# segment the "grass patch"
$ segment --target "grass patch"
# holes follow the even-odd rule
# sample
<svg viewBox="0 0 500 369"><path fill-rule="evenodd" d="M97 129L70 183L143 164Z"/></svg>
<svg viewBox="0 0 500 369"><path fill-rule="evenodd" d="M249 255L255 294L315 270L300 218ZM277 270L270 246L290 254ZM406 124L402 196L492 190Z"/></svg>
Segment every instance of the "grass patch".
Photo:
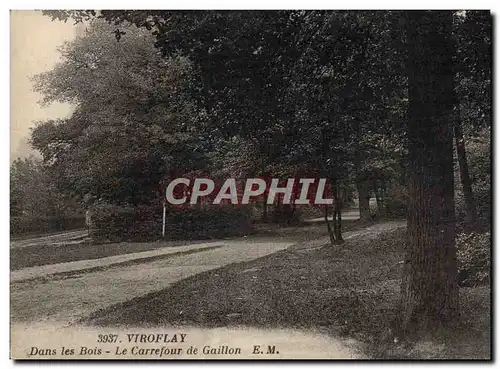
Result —
<svg viewBox="0 0 500 369"><path fill-rule="evenodd" d="M168 247L180 246L208 242L206 241L161 241L144 243L136 242L130 242L99 244L86 243L76 244L69 244L61 246L56 246L47 244L17 248L11 248L10 253L10 266L11 270L16 270L28 267L54 264L82 260L92 260L106 257L148 251Z"/></svg>
<svg viewBox="0 0 500 369"><path fill-rule="evenodd" d="M139 264L147 263L162 260L169 259L174 257L188 255L203 252L220 248L221 246L213 246L200 249L195 249L166 254L157 255L153 256L134 259L115 263L107 265L93 267L71 271L55 273L42 277L37 277L11 282L11 284L31 282L47 282L53 280L76 278L84 274L112 269L115 268L121 268Z"/></svg>
<svg viewBox="0 0 500 369"><path fill-rule="evenodd" d="M21 235L10 235L10 241L20 241L35 238L51 236L54 236L62 234L71 232L84 231L87 229L85 228L76 228L74 229L65 230L50 232L37 232L25 233Z"/></svg>

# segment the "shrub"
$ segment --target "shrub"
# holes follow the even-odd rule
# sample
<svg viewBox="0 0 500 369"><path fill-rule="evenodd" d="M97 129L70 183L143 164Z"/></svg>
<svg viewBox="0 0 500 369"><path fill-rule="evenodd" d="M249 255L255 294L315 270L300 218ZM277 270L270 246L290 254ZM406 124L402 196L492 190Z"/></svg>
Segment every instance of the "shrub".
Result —
<svg viewBox="0 0 500 369"><path fill-rule="evenodd" d="M392 216L398 217L407 215L407 205L408 193L406 187L397 183L390 183L387 196L385 199L386 211L387 215Z"/></svg>
<svg viewBox="0 0 500 369"><path fill-rule="evenodd" d="M166 238L173 239L207 239L234 236L242 236L248 234L251 230L251 213L249 208L241 207L222 206L199 209L195 208L175 209L170 211L167 217L166 226Z"/></svg>
<svg viewBox="0 0 500 369"><path fill-rule="evenodd" d="M462 286L474 286L489 283L489 277L491 262L491 238L489 232L483 233L461 233L457 235L457 255L459 284Z"/></svg>
<svg viewBox="0 0 500 369"><path fill-rule="evenodd" d="M487 230L491 229L491 191L489 183L479 182L472 185L474 199L476 203L477 221L473 228L477 229ZM455 191L455 211L459 230L467 229L466 205L464 195L462 189L460 188Z"/></svg>
<svg viewBox="0 0 500 369"><path fill-rule="evenodd" d="M491 133L490 128L486 128L475 133L475 137L469 137L466 141L467 158L469 166L469 172L472 182L472 191L477 207L477 222L474 228L486 230L491 229L491 168ZM457 189L455 197L457 218L459 222L459 228L466 228L466 207L461 183L459 170L457 164L456 169L455 180Z"/></svg>
<svg viewBox="0 0 500 369"><path fill-rule="evenodd" d="M485 180L486 181L476 181L473 186L473 191L477 205L478 219L480 223L489 227L491 226L491 206L492 202L491 185L489 181Z"/></svg>
<svg viewBox="0 0 500 369"><path fill-rule="evenodd" d="M285 204L281 206L273 206L272 210L270 211L269 216L271 222L281 224L296 224L300 223L302 213L300 207L293 208L290 204Z"/></svg>
<svg viewBox="0 0 500 369"><path fill-rule="evenodd" d="M143 241L157 239L161 236L161 230L162 212L161 207L145 206L138 207L126 206L121 206L103 203L94 206L92 210L90 233L93 241L99 243L103 242L136 241Z"/></svg>
<svg viewBox="0 0 500 369"><path fill-rule="evenodd" d="M245 208L223 207L199 208L190 207L186 208L170 209L166 215L165 239L207 239L231 236L238 236L248 234L251 230L250 212ZM159 240L162 236L162 206L149 206L127 207L105 204L100 204L95 207L92 217L91 235L94 242L144 241Z"/></svg>
<svg viewBox="0 0 500 369"><path fill-rule="evenodd" d="M53 216L12 216L10 219L10 234L15 235L19 235L35 233L46 233L53 232L76 229L85 227L85 218L82 216L67 216L63 217Z"/></svg>

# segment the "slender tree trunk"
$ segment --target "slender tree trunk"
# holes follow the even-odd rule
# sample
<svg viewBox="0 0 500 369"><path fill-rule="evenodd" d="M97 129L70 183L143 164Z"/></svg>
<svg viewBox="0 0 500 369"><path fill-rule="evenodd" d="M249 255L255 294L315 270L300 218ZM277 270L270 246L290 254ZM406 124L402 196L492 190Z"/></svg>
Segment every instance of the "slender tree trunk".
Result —
<svg viewBox="0 0 500 369"><path fill-rule="evenodd" d="M339 210L337 213L337 222L336 226L337 226L335 234L335 236L337 243L341 243L345 240L343 240L341 226L342 228L342 218L341 213Z"/></svg>
<svg viewBox="0 0 500 369"><path fill-rule="evenodd" d="M454 134L459 166L461 182L463 189L466 207L467 217L467 222L471 227L475 224L477 217L476 205L472 188L472 182L470 177L467 159L466 155L465 146L460 117L459 107L457 107L455 114Z"/></svg>
<svg viewBox="0 0 500 369"><path fill-rule="evenodd" d="M359 207L360 217L361 221L367 221L371 220L370 201L370 191L369 182L360 180L358 180L356 184L358 193L359 203Z"/></svg>
<svg viewBox="0 0 500 369"><path fill-rule="evenodd" d="M372 185L376 200L377 208L377 214L381 214L382 212L383 205L382 204L381 197L377 181L375 179L372 181Z"/></svg>
<svg viewBox="0 0 500 369"><path fill-rule="evenodd" d="M282 208L281 199L279 195L278 194L275 198L275 202L273 204L272 212L271 216L272 222L280 222L282 219Z"/></svg>
<svg viewBox="0 0 500 369"><path fill-rule="evenodd" d="M360 221L367 221L371 220L370 199L370 186L369 179L365 178L367 177L366 173L361 170L364 159L363 151L358 149L355 153L354 158L354 162L356 173L356 185L358 193L359 205ZM359 123L355 126L359 129Z"/></svg>
<svg viewBox="0 0 500 369"><path fill-rule="evenodd" d="M406 15L407 24L409 113L408 137L409 141L409 188L407 249L401 293L401 306L399 326L402 335L450 323L458 314L458 293L455 240L453 168L453 97L452 50L451 37L452 11L408 11Z"/></svg>
<svg viewBox="0 0 500 369"><path fill-rule="evenodd" d="M262 219L261 219L263 223L267 223L268 221L268 208L267 204L268 194L265 192L263 196L263 200L262 207L263 205Z"/></svg>
<svg viewBox="0 0 500 369"><path fill-rule="evenodd" d="M332 180L332 184L331 185L332 189L332 193L334 200L334 210L333 215L334 227L335 243L339 244L343 242L341 230L341 220L342 222L341 213L342 205L338 182L336 180Z"/></svg>
<svg viewBox="0 0 500 369"><path fill-rule="evenodd" d="M330 224L330 222L328 219L329 211L329 206L327 205L325 205L324 212L324 218L327 228L330 240L330 242L333 246L336 242L335 241L335 235Z"/></svg>
<svg viewBox="0 0 500 369"><path fill-rule="evenodd" d="M290 213L288 219L288 224L292 224L293 222L298 221L298 219L294 219L294 216L296 211L296 207L295 198L290 206Z"/></svg>

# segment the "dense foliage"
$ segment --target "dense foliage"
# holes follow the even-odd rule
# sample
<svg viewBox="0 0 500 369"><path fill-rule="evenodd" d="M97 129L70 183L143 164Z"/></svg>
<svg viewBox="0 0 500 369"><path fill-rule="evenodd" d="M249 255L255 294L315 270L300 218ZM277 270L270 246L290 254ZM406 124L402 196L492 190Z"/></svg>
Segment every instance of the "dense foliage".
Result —
<svg viewBox="0 0 500 369"><path fill-rule="evenodd" d="M491 236L490 232L480 233L471 232L473 233L462 233L457 236L458 276L460 285L465 286L475 286L485 284L490 282L491 263Z"/></svg>
<svg viewBox="0 0 500 369"><path fill-rule="evenodd" d="M252 230L249 211L245 208L217 207L215 208L199 208L171 209L166 215L165 239L175 240L210 239L231 236L241 236L248 235ZM106 204L95 204L93 211L91 233L92 238L95 243L130 241L154 241L162 238L162 208L157 206L146 206L128 207Z"/></svg>
<svg viewBox="0 0 500 369"><path fill-rule="evenodd" d="M78 201L69 194L60 190L56 178L52 176L50 171L43 163L41 159L31 156L23 159L17 159L11 164L10 173L10 233L15 235L31 233L44 233L85 227L81 206Z"/></svg>

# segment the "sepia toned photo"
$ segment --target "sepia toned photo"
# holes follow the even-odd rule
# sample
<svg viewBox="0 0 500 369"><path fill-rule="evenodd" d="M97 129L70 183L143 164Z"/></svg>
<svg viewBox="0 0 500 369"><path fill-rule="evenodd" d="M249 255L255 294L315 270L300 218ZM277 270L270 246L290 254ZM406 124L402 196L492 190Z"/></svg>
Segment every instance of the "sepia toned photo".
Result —
<svg viewBox="0 0 500 369"><path fill-rule="evenodd" d="M10 359L18 360L491 360L492 206L492 13L488 10L10 10Z"/></svg>

